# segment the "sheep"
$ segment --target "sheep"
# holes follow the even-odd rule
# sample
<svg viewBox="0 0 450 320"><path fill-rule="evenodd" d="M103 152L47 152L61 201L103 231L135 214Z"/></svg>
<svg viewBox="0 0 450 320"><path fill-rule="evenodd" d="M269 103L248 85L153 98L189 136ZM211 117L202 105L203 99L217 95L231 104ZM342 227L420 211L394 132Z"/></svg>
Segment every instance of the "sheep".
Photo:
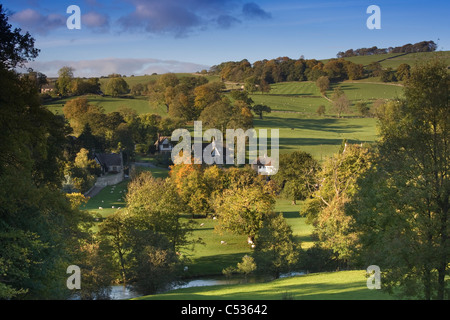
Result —
<svg viewBox="0 0 450 320"><path fill-rule="evenodd" d="M202 223L201 222L200 227L203 227L204 225L204 223Z"/></svg>
<svg viewBox="0 0 450 320"><path fill-rule="evenodd" d="M227 244L225 240L224 242L222 239L221 244L223 245Z"/></svg>
<svg viewBox="0 0 450 320"><path fill-rule="evenodd" d="M99 210L103 210L103 207L99 207Z"/></svg>

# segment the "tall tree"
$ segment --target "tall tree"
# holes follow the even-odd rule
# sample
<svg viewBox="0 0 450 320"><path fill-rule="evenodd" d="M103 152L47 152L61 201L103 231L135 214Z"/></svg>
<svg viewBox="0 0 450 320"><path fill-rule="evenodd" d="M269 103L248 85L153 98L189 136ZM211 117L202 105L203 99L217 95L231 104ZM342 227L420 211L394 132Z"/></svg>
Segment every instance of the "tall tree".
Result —
<svg viewBox="0 0 450 320"><path fill-rule="evenodd" d="M17 74L9 69L37 55L38 50L34 48L34 40L27 34L22 36L18 28L12 33L2 6L0 12L0 56L2 60L0 64L0 138L0 234L1 241L0 252L0 297L7 299L15 298L42 299L67 298L69 292L60 286L66 280L66 267L77 263L80 246L89 236L88 232L90 216L73 208L69 200L60 190L62 183L63 144L68 131L61 118L54 115L41 105L36 84L25 77L20 78Z"/></svg>
<svg viewBox="0 0 450 320"><path fill-rule="evenodd" d="M255 241L256 244L254 253L254 257L257 267L257 271L266 274L279 278L282 272L287 272L292 270L299 260L300 244L295 242L291 228L287 223L282 214L270 216L264 220L262 227L258 232Z"/></svg>
<svg viewBox="0 0 450 320"><path fill-rule="evenodd" d="M359 179L371 168L373 155L368 149L357 145L349 145L345 144L343 150L339 153L330 158L324 163L318 178L320 188L316 190L311 198L307 200L306 208L301 214L307 216L307 221L314 226L314 234L319 240L318 245L323 249L332 250L335 260L345 267L350 263L355 261L355 249L358 244L358 234L355 228L355 221L352 215L347 213L345 209L349 202L354 198L358 188Z"/></svg>
<svg viewBox="0 0 450 320"><path fill-rule="evenodd" d="M399 286L405 295L429 299L445 299L448 282L450 247L449 243L450 151L450 108L449 104L450 78L445 62L434 60L412 69L404 90L405 100L386 103L378 114L381 138L379 147L380 153L377 169L363 186L355 215L361 222L363 245L366 261L380 266L383 276L382 283L385 290L393 291Z"/></svg>
<svg viewBox="0 0 450 320"><path fill-rule="evenodd" d="M56 86L57 92L63 96L67 96L71 91L72 93L72 82L74 78L74 68L67 66L63 66L58 72L58 78L56 82Z"/></svg>

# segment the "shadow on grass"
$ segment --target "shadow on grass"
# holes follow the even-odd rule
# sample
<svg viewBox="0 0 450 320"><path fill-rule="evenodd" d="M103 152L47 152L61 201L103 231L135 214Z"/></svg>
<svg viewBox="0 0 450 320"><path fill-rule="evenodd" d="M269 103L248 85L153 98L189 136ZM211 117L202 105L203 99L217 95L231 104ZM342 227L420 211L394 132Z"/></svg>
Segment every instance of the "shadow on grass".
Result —
<svg viewBox="0 0 450 320"><path fill-rule="evenodd" d="M193 259L192 263L189 267L190 276L211 276L222 275L222 270L230 266L235 267L239 261L241 263L242 258L247 253L239 252L240 253L221 254L206 256Z"/></svg>

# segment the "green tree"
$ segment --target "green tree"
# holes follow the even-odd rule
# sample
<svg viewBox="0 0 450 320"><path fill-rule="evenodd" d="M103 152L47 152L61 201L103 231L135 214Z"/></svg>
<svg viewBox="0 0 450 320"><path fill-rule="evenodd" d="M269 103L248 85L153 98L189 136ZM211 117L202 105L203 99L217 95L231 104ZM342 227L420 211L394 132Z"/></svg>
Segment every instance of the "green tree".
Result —
<svg viewBox="0 0 450 320"><path fill-rule="evenodd" d="M262 227L259 231L255 239L256 244L254 254L254 259L259 272L272 275L276 278L280 277L281 273L291 271L297 264L299 260L300 248L300 244L295 242L291 228L287 223L282 214L271 216L267 219L264 220Z"/></svg>
<svg viewBox="0 0 450 320"><path fill-rule="evenodd" d="M271 108L265 105L258 104L251 107L251 109L258 115L260 119L263 119L263 114L264 112L269 113L271 112Z"/></svg>
<svg viewBox="0 0 450 320"><path fill-rule="evenodd" d="M356 108L361 115L361 116L366 117L370 115L370 107L369 107L367 102L359 101L355 104L355 106Z"/></svg>
<svg viewBox="0 0 450 320"><path fill-rule="evenodd" d="M67 96L68 94L72 92L72 83L74 76L74 68L67 66L65 66L58 70L58 78L56 82L56 88L58 93L63 96Z"/></svg>
<svg viewBox="0 0 450 320"><path fill-rule="evenodd" d="M355 254L358 243L358 236L355 225L355 220L352 215L348 214L345 209L348 203L354 198L358 188L359 179L362 178L371 167L373 160L373 155L367 148L356 145L351 145L345 144L344 149L339 153L330 158L324 163L321 171L318 177L320 188L314 192L313 197L307 200L305 209L301 214L306 216L308 222L314 226L314 234L317 238L319 247L328 250L332 250L335 260L339 262L342 266L346 266L355 261Z"/></svg>
<svg viewBox="0 0 450 320"><path fill-rule="evenodd" d="M21 34L22 29L16 28L12 31L12 27L8 22L8 15L2 4L0 4L0 62L3 68L9 70L13 69L17 66L23 66L27 61L31 61L38 56L40 50L34 47L35 40L27 31L25 34Z"/></svg>
<svg viewBox="0 0 450 320"><path fill-rule="evenodd" d="M279 170L276 175L273 176L273 180L277 183L282 190L283 195L292 201L292 204L296 204L296 200L305 200L313 191L317 182L316 180L316 176L319 170L319 164L310 154L302 151L294 151L296 152L280 155L280 161Z"/></svg>
<svg viewBox="0 0 450 320"><path fill-rule="evenodd" d="M0 292L1 298L45 299L66 299L69 294L68 290L61 290L61 285L66 279L66 267L77 263L80 246L89 236L90 215L73 208L69 200L61 191L64 158L63 154L65 139L69 133L62 118L54 115L40 104L36 83L25 77L21 78L8 68L16 66L37 54L38 50L34 48L34 40L27 33L23 38L18 29L11 33L7 18L1 6L0 11L0 56L2 60L0 64L0 94L1 98L0 119L0 146L2 150L0 157L0 237ZM12 42L7 44L4 39Z"/></svg>
<svg viewBox="0 0 450 320"><path fill-rule="evenodd" d="M450 157L449 147L450 135L449 93L450 77L445 63L437 59L413 68L404 88L405 100L389 102L382 107L378 115L381 138L379 147L380 153L376 169L365 181L354 211L363 235L362 241L365 260L380 266L383 276L382 281L384 289L391 292L399 287L405 296L414 296L425 299L445 299L449 268L448 264L450 251L448 234L450 221L448 217L450 189L449 171Z"/></svg>
<svg viewBox="0 0 450 320"><path fill-rule="evenodd" d="M174 251L178 251L183 246L193 243L188 237L190 233L190 223L186 222L181 219L181 214L184 208L175 186L170 180L166 180L154 178L150 172L142 172L137 176L128 184L128 191L126 197L128 214L133 216L135 227L143 230L148 229L162 234L166 237Z"/></svg>
<svg viewBox="0 0 450 320"><path fill-rule="evenodd" d="M316 85L323 96L324 95L325 95L327 90L328 90L330 85L330 81L328 77L326 76L322 76L316 80Z"/></svg>
<svg viewBox="0 0 450 320"><path fill-rule="evenodd" d="M257 185L251 185L244 188L236 188L234 184L232 188L224 190L221 196L217 197L215 204L215 212L219 217L219 225L218 229L225 230L236 234L247 235L249 240L254 241L254 237L262 226L265 219L273 212L275 201L273 194L267 191L265 186Z"/></svg>
<svg viewBox="0 0 450 320"><path fill-rule="evenodd" d="M398 80L401 81L407 80L409 78L411 69L410 65L404 63L400 65L399 66L396 71L396 73L395 75Z"/></svg>
<svg viewBox="0 0 450 320"><path fill-rule="evenodd" d="M114 97L129 93L129 87L127 82L121 77L113 77L107 82L105 93Z"/></svg>

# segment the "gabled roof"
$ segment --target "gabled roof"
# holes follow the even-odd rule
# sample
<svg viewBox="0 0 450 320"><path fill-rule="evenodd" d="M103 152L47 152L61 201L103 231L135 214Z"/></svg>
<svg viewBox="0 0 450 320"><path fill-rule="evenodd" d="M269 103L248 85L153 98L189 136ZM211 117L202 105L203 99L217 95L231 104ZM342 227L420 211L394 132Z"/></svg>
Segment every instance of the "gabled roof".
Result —
<svg viewBox="0 0 450 320"><path fill-rule="evenodd" d="M121 166L122 164L122 159L120 154L116 154L112 153L112 154L101 153L97 153L96 152L95 157L102 166Z"/></svg>

